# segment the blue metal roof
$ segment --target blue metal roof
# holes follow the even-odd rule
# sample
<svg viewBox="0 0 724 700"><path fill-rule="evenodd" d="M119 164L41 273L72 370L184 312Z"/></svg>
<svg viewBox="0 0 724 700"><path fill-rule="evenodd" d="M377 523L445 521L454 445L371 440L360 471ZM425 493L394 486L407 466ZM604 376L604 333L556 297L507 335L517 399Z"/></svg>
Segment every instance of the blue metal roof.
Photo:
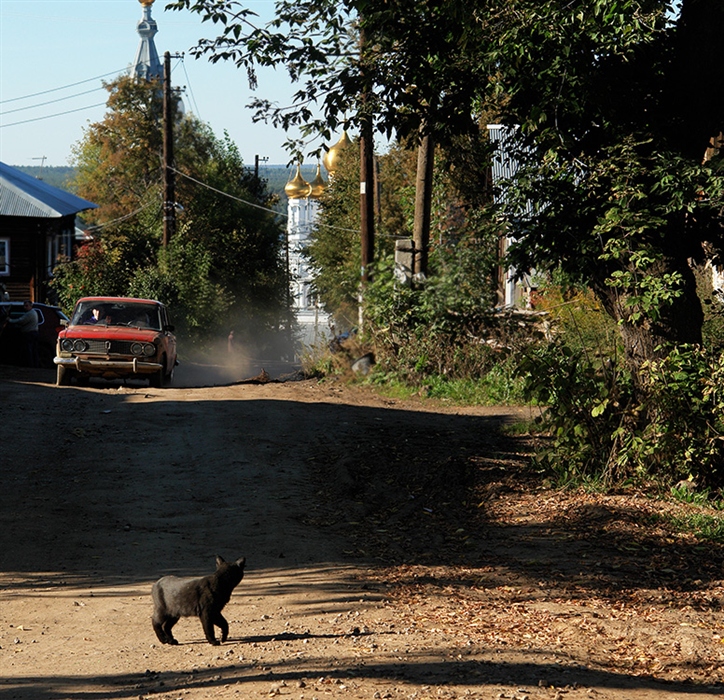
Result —
<svg viewBox="0 0 724 700"><path fill-rule="evenodd" d="M48 184L1 162L0 163L0 216L15 216L41 218L58 218L77 213L84 210L97 208L97 205L68 192Z"/></svg>

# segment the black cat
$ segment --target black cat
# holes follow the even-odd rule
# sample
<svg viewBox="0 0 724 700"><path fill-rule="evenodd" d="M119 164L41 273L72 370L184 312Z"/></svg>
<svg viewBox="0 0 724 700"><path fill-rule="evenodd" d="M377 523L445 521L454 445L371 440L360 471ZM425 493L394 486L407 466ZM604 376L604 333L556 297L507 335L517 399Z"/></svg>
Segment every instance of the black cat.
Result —
<svg viewBox="0 0 724 700"><path fill-rule="evenodd" d="M221 641L226 642L228 635L228 624L221 612L229 600L234 589L244 577L245 558L241 558L232 563L227 563L222 557L216 556L216 573L198 578L183 578L171 575L163 577L154 584L152 590L154 609L152 621L154 630L159 640L165 644L179 644L172 634L172 629L180 617L199 616L206 638L210 644L218 645L214 630L214 625L220 628L222 633Z"/></svg>

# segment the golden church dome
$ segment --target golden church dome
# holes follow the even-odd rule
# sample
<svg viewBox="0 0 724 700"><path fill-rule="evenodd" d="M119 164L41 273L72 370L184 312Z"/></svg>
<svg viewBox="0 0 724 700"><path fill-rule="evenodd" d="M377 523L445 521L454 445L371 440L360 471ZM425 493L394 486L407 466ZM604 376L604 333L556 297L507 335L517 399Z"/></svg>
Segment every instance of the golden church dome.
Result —
<svg viewBox="0 0 724 700"><path fill-rule="evenodd" d="M324 156L323 162L326 169L331 175L335 172L339 164L339 160L344 150L348 147L352 145L352 143L345 129L338 142L328 150Z"/></svg>
<svg viewBox="0 0 724 700"><path fill-rule="evenodd" d="M315 178L310 184L311 191L309 196L316 199L320 198L322 195L326 186L326 183L322 176L321 170L321 166L318 162Z"/></svg>
<svg viewBox="0 0 724 700"><path fill-rule="evenodd" d="M140 4L145 7L151 6L154 2L154 0L139 0Z"/></svg>
<svg viewBox="0 0 724 700"><path fill-rule="evenodd" d="M301 176L301 164L298 163L295 177L286 184L285 189L286 195L291 199L297 199L310 196L313 187Z"/></svg>

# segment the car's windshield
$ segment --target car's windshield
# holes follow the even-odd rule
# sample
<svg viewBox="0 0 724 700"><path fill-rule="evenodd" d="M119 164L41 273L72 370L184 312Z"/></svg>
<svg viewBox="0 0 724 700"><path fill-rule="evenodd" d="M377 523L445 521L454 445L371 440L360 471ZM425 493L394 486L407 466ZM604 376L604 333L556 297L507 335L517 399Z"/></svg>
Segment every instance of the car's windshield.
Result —
<svg viewBox="0 0 724 700"><path fill-rule="evenodd" d="M135 302L90 301L82 301L76 306L70 325L87 325L98 324L114 326L127 326L157 330L161 330L161 323L158 305Z"/></svg>

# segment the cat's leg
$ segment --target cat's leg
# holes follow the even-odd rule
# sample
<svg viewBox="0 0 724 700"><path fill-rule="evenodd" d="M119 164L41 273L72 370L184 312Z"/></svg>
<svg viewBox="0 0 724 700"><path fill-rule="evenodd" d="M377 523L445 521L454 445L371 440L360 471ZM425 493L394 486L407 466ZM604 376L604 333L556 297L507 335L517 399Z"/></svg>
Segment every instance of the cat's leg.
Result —
<svg viewBox="0 0 724 700"><path fill-rule="evenodd" d="M179 618L178 616L170 616L165 618L162 627L165 634L167 638L167 643L173 645L177 645L178 641L173 637L172 630L173 626L178 622Z"/></svg>
<svg viewBox="0 0 724 700"><path fill-rule="evenodd" d="M166 644L170 642L167 635L163 628L163 621L159 621L155 616L152 619L152 623L154 631L157 637L161 643Z"/></svg>
<svg viewBox="0 0 724 700"><path fill-rule="evenodd" d="M213 645L219 645L220 643L215 637L213 616L208 610L204 610L200 615L200 618L205 635L208 642Z"/></svg>
<svg viewBox="0 0 724 700"><path fill-rule="evenodd" d="M222 643L227 641L229 628L226 620L219 611L214 618L214 624L219 627L222 633L221 640Z"/></svg>

